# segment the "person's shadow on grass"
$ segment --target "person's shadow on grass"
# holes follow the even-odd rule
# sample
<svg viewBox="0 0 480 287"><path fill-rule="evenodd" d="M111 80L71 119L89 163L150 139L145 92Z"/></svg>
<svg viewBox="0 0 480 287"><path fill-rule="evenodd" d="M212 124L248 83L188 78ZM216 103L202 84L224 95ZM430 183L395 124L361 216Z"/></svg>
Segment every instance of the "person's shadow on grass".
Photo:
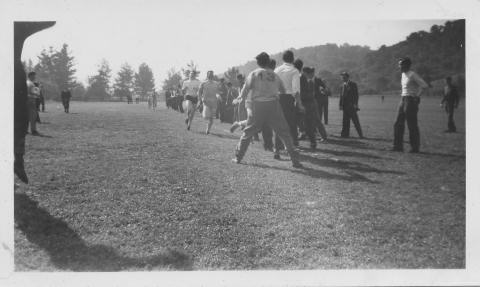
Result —
<svg viewBox="0 0 480 287"><path fill-rule="evenodd" d="M335 174L331 173L321 170L305 167L299 169L295 168L290 169L276 166L271 166L264 164L258 163L248 164L255 167L273 169L285 171L289 171L295 173L306 175L314 178L318 178L339 180L353 182L357 182L379 183L376 181L370 180L370 179L358 173L349 171L345 171L346 175L340 174Z"/></svg>
<svg viewBox="0 0 480 287"><path fill-rule="evenodd" d="M23 232L28 240L44 250L50 255L51 262L59 269L75 271L117 271L127 269L142 268L140 269L170 268L182 270L191 270L193 262L190 256L179 251L173 250L168 250L158 255L137 258L133 258L120 255L115 249L104 245L87 245L77 233L73 230L62 220L54 217L26 195L16 193L14 197L14 215L16 227Z"/></svg>

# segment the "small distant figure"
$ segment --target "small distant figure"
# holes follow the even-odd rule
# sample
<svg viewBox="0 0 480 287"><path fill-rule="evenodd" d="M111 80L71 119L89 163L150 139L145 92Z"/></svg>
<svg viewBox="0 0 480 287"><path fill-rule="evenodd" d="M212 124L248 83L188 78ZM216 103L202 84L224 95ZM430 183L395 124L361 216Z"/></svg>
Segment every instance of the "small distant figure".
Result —
<svg viewBox="0 0 480 287"><path fill-rule="evenodd" d="M358 108L358 98L359 100L357 84L350 80L348 72L342 72L341 75L343 82L341 89L340 101L339 102L340 108L343 112L343 122L341 134L341 137L346 138L350 137L350 121L352 121L355 127L360 138L363 138L363 135L357 112L361 109Z"/></svg>
<svg viewBox="0 0 480 287"><path fill-rule="evenodd" d="M381 101L383 104L384 100L384 95L382 95L381 97Z"/></svg>
<svg viewBox="0 0 480 287"><path fill-rule="evenodd" d="M419 103L420 105L420 97L428 87L428 84L417 74L414 71L410 70L412 63L410 58L407 57L400 60L398 65L402 73L401 80L401 85L402 89L401 96L401 102L399 107L396 121L394 125L394 146L392 151L403 151L403 138L405 127L405 122L406 120L409 131L411 149L410 153L418 153L420 145L420 137L417 118Z"/></svg>
<svg viewBox="0 0 480 287"><path fill-rule="evenodd" d="M37 119L36 120L37 123L41 123L40 116L39 116L41 101L42 94L41 85L37 82L34 83L34 84L39 90L39 96L36 100Z"/></svg>
<svg viewBox="0 0 480 287"><path fill-rule="evenodd" d="M217 95L220 91L220 85L214 79L214 75L213 71L207 71L207 80L201 83L199 87L198 96L199 100L203 105L202 115L204 119L208 121L206 129L207 136L210 132L213 122L213 121L216 116L217 109L218 107Z"/></svg>
<svg viewBox="0 0 480 287"><path fill-rule="evenodd" d="M316 81L318 80L319 84L315 91L315 97L317 102L318 108L318 113L321 121L323 117L324 124L328 126L328 116L329 98L331 94L330 90L323 81L320 77L316 77Z"/></svg>
<svg viewBox="0 0 480 287"><path fill-rule="evenodd" d="M158 101L158 97L155 91L155 89L152 94L152 106L154 110L156 109Z"/></svg>
<svg viewBox="0 0 480 287"><path fill-rule="evenodd" d="M71 97L71 93L68 89L64 89L61 93L61 98L65 113L69 113L69 106Z"/></svg>
<svg viewBox="0 0 480 287"><path fill-rule="evenodd" d="M169 108L172 107L171 99L172 95L172 92L171 94L170 89L167 89L165 92L165 102L167 109L171 109Z"/></svg>
<svg viewBox="0 0 480 287"><path fill-rule="evenodd" d="M184 81L182 87L182 91L184 94L184 101L183 106L184 104L183 110L187 112L187 117L185 123L187 126L187 130L191 130L190 129L194 116L196 110L201 108L201 104L198 100L198 92L201 82L196 79L196 74L193 70L190 74L189 79Z"/></svg>
<svg viewBox="0 0 480 287"><path fill-rule="evenodd" d="M127 104L132 104L133 103L132 98L132 96L131 95L127 95Z"/></svg>
<svg viewBox="0 0 480 287"><path fill-rule="evenodd" d="M452 83L452 79L450 76L445 78L446 85L444 88L444 96L441 102L441 107L444 108L448 116L448 129L444 132L456 132L456 126L454 122L454 109L458 107L460 99L457 87Z"/></svg>
<svg viewBox="0 0 480 287"><path fill-rule="evenodd" d="M40 134L37 130L36 126L38 115L36 103L38 98L40 94L40 89L35 85L36 73L34 72L30 72L27 77L28 77L27 83L28 99L28 107L29 121L31 133L31 135L35 136L39 136Z"/></svg>
<svg viewBox="0 0 480 287"><path fill-rule="evenodd" d="M148 107L150 110L152 107L152 95L148 94L150 95L147 95L147 99Z"/></svg>
<svg viewBox="0 0 480 287"><path fill-rule="evenodd" d="M139 104L140 100L140 98L138 94L136 95L135 96L135 100L136 104Z"/></svg>

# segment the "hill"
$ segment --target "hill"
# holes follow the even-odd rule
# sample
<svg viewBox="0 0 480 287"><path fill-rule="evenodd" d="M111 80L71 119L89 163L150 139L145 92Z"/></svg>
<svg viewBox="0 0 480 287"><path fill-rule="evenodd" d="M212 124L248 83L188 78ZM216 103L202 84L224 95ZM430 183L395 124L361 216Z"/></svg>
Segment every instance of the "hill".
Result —
<svg viewBox="0 0 480 287"><path fill-rule="evenodd" d="M302 59L306 65L315 67L318 74L332 89L334 93L338 93L340 82L339 72L346 70L350 72L353 80L357 82L361 93L375 93L396 90L400 88L400 74L397 67L398 58L409 56L414 62L413 68L428 82L437 82L447 76L455 75L454 78L462 91L464 86L465 62L465 20L446 21L445 25L433 25L429 31L420 31L410 34L405 40L391 46L381 46L377 51L365 46L342 44L344 45L329 44L293 49L296 57ZM247 74L257 66L253 60L243 65L237 67L241 73ZM281 64L281 52L271 56Z"/></svg>

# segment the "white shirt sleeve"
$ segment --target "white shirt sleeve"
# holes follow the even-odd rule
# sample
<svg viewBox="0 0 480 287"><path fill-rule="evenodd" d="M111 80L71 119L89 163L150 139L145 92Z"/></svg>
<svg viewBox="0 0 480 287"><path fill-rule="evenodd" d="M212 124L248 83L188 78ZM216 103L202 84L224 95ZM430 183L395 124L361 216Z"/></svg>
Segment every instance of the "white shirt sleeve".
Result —
<svg viewBox="0 0 480 287"><path fill-rule="evenodd" d="M300 73L297 71L296 70L292 77L292 94L300 93Z"/></svg>

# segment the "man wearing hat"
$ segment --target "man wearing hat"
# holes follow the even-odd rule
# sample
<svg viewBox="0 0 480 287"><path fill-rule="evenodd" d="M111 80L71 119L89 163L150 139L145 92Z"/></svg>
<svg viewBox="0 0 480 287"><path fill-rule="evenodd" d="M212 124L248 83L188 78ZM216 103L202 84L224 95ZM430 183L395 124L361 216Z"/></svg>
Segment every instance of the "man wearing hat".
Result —
<svg viewBox="0 0 480 287"><path fill-rule="evenodd" d="M290 134L290 130L282 111L282 108L279 103L278 93L285 94L285 89L279 76L274 73L268 66L270 62L270 58L267 53L263 52L256 57L258 68L251 72L248 76L239 97L245 99L247 103L251 105L252 109L252 115L249 119L238 144L236 148L235 158L232 161L240 163L244 156L253 136L260 131L265 124L271 127L284 143L291 158L292 163L294 168L301 168L302 166L298 159L298 155L293 146L293 140Z"/></svg>
<svg viewBox="0 0 480 287"><path fill-rule="evenodd" d="M412 62L410 58L406 57L399 61L399 67L402 73L401 84L402 89L401 96L401 101L399 107L396 121L394 125L394 144L393 151L403 151L403 138L405 126L405 122L406 120L409 131L411 149L410 152L415 153L419 153L420 139L417 117L418 107L420 101L420 97L428 87L428 85L420 76L410 69Z"/></svg>
<svg viewBox="0 0 480 287"><path fill-rule="evenodd" d="M300 78L300 95L302 103L305 108L305 130L306 134L310 141L310 146L312 149L316 149L316 130L318 129L323 141L325 141L327 137L326 131L323 125L319 116L318 107L315 96L315 91L320 89L321 85L323 84L320 79L316 78L314 75L314 68L310 67L304 67L302 76Z"/></svg>
<svg viewBox="0 0 480 287"><path fill-rule="evenodd" d="M341 88L341 92L339 104L339 108L343 111L343 122L341 134L341 137L348 138L350 134L350 121L352 121L355 127L360 138L363 138L363 135L358 116L357 112L359 111L358 104L358 91L357 84L350 80L348 72L342 72L341 75L343 82Z"/></svg>

